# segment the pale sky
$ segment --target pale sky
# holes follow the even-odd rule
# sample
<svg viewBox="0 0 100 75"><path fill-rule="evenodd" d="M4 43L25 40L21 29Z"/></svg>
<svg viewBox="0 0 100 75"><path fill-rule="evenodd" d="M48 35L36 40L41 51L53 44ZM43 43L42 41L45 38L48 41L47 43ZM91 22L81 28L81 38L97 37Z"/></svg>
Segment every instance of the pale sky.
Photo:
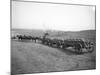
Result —
<svg viewBox="0 0 100 75"><path fill-rule="evenodd" d="M24 2L12 1L12 28L16 28L29 29L34 29L53 30L70 31L77 31L82 30L95 29L95 6L86 6L72 5L54 4L46 3L42 3L28 2Z"/></svg>

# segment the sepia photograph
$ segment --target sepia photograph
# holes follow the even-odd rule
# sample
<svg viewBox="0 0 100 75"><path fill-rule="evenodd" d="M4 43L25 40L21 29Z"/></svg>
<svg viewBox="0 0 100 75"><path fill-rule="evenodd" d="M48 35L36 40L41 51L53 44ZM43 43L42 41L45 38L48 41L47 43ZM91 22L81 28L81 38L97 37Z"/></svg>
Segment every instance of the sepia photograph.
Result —
<svg viewBox="0 0 100 75"><path fill-rule="evenodd" d="M91 5L71 4L63 3L43 2L36 1L20 0L11 0L11 48L11 75L24 74L46 73L55 72L61 72L85 70L95 70L96 68L96 7L95 5Z"/></svg>

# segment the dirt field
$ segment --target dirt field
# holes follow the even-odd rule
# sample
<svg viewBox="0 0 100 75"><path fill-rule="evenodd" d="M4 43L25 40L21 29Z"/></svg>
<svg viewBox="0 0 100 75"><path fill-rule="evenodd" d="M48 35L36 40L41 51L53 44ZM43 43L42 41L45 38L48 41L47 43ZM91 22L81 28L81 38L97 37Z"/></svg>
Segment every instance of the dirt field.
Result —
<svg viewBox="0 0 100 75"><path fill-rule="evenodd" d="M28 42L27 40L27 42L23 41L24 42L18 41L16 41L12 40L11 43L11 69L12 75L19 74L27 74L32 73L43 72L47 72L64 71L80 70L95 69L96 67L95 50L93 51L95 52L83 54L82 55L78 55L74 53L69 51L70 50L63 50L55 48L50 47L40 44L32 42Z"/></svg>

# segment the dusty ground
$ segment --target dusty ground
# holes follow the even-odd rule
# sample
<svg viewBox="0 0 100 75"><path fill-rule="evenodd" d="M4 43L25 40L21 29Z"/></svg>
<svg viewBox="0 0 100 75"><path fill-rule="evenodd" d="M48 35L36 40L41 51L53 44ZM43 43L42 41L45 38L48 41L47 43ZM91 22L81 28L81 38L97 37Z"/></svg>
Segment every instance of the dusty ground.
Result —
<svg viewBox="0 0 100 75"><path fill-rule="evenodd" d="M53 71L51 72L58 71L69 71L76 70L91 69L95 69L95 64L96 66L95 59L95 49L94 52L90 53L82 54L83 55L78 55L74 53L69 51L70 50L66 50L66 51L55 48L53 48L40 44L32 42L27 42L13 41L12 39L11 44L12 42L11 47L11 66L12 70L11 68L12 75L19 74L38 73L36 72L49 72Z"/></svg>

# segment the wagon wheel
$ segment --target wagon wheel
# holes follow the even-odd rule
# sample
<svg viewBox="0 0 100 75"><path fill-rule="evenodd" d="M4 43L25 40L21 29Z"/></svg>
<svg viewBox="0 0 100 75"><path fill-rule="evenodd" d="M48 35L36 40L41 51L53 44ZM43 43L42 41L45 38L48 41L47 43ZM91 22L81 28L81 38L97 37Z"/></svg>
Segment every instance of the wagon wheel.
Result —
<svg viewBox="0 0 100 75"><path fill-rule="evenodd" d="M90 53L94 51L94 47L91 47L88 51L89 53L90 51Z"/></svg>

